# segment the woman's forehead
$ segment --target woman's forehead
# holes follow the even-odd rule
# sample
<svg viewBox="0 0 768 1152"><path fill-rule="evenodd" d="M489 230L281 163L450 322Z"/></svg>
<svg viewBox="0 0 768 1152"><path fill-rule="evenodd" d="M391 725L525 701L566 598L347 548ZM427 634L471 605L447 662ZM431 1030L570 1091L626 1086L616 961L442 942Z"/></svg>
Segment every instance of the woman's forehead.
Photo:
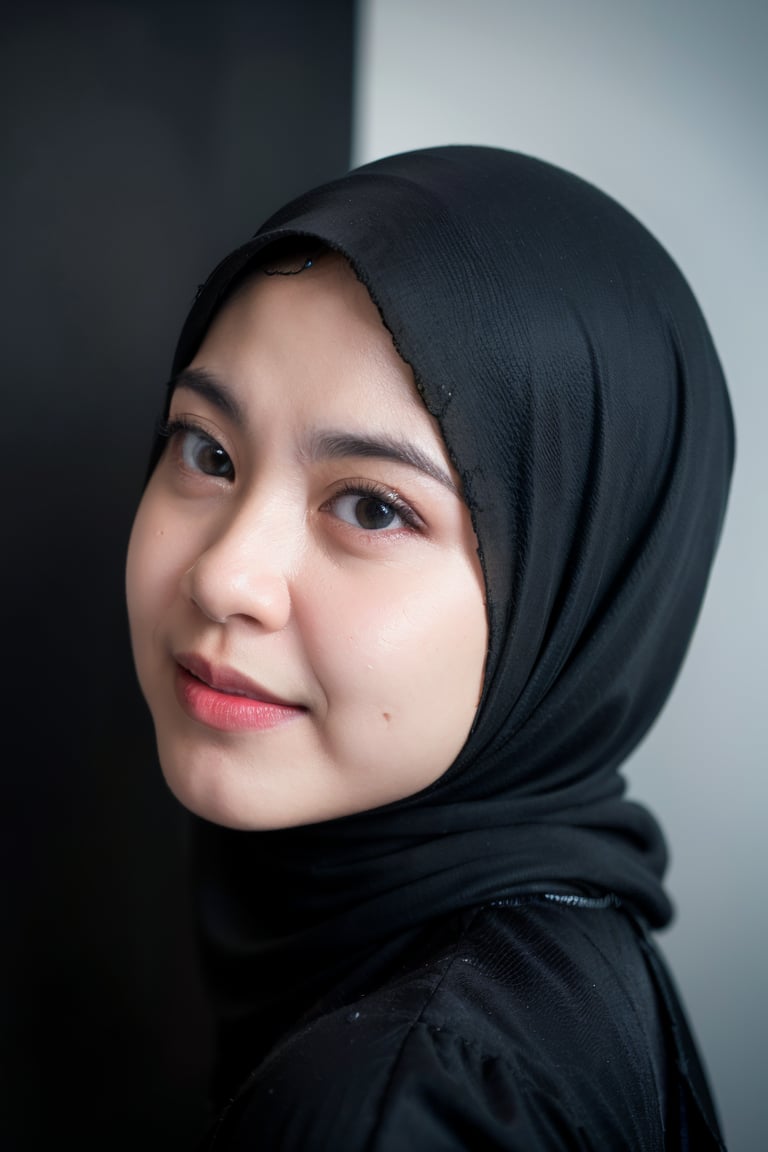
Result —
<svg viewBox="0 0 768 1152"><path fill-rule="evenodd" d="M367 291L343 258L330 251L298 273L282 276L253 270L217 312L190 365L175 376L172 388L186 387L243 414L258 397L272 405L291 404L299 417L306 411L322 423L323 442L353 436L362 444L366 437L393 442L407 440L428 450L441 475L455 491L461 487L447 454L438 422L429 414L417 390L410 366L401 358Z"/></svg>

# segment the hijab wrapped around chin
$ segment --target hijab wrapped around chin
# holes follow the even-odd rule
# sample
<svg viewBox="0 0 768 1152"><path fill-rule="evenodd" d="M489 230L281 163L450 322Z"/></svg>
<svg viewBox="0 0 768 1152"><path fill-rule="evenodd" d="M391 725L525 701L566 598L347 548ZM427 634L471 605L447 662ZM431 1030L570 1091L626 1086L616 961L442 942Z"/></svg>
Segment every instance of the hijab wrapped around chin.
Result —
<svg viewBox="0 0 768 1152"><path fill-rule="evenodd" d="M223 260L200 290L179 339L173 372L189 363L234 279L279 240L302 236L343 253L371 295L429 410L438 420L474 522L486 582L490 635L484 690L474 726L458 759L437 782L417 795L373 811L306 827L263 833L232 832L198 821L202 941L211 987L225 1022L276 1031L371 955L384 955L424 924L469 906L530 893L583 894L620 900L654 928L667 924L672 911L662 885L666 856L662 834L650 813L625 797L619 767L654 722L671 690L693 632L721 529L733 460L733 424L725 382L708 330L691 290L669 255L633 216L589 183L540 160L487 146L445 146L383 158L299 198L275 214L249 242Z"/></svg>

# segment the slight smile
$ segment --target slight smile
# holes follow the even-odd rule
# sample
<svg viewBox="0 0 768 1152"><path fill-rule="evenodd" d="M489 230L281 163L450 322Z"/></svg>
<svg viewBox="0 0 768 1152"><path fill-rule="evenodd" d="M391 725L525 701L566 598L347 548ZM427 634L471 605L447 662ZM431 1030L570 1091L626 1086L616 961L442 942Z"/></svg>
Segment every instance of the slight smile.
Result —
<svg viewBox="0 0 768 1152"><path fill-rule="evenodd" d="M203 658L189 654L180 654L176 658L175 692L181 707L193 720L220 731L262 731L277 727L306 713L307 709L303 706L292 704L278 698L251 680L230 668L216 668Z"/></svg>

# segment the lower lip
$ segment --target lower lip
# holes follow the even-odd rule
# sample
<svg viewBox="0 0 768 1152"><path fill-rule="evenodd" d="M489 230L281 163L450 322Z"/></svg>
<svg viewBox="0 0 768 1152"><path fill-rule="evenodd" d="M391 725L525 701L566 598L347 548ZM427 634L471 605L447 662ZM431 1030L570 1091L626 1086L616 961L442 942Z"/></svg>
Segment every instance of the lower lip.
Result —
<svg viewBox="0 0 768 1152"><path fill-rule="evenodd" d="M193 676L183 668L178 667L175 683L177 697L184 711L193 719L212 728L222 731L260 731L276 728L306 713L304 708L274 703L218 691Z"/></svg>

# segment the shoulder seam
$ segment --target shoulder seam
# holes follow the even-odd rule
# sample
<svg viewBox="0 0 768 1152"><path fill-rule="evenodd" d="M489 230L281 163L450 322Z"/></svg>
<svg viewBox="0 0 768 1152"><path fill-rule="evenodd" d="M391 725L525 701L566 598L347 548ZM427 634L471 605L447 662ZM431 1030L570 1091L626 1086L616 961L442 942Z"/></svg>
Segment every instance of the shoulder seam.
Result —
<svg viewBox="0 0 768 1152"><path fill-rule="evenodd" d="M365 1146L365 1152L375 1152L375 1141L380 1131L383 1113L396 1071L400 1063L409 1040L418 1026L433 1030L423 1019L424 1014L456 961L462 940L471 926L481 909L478 907L472 910L472 914L454 943L453 954L422 1004L418 1014L410 1024L399 1045L397 1053L391 1065L378 1105L376 1118Z"/></svg>

